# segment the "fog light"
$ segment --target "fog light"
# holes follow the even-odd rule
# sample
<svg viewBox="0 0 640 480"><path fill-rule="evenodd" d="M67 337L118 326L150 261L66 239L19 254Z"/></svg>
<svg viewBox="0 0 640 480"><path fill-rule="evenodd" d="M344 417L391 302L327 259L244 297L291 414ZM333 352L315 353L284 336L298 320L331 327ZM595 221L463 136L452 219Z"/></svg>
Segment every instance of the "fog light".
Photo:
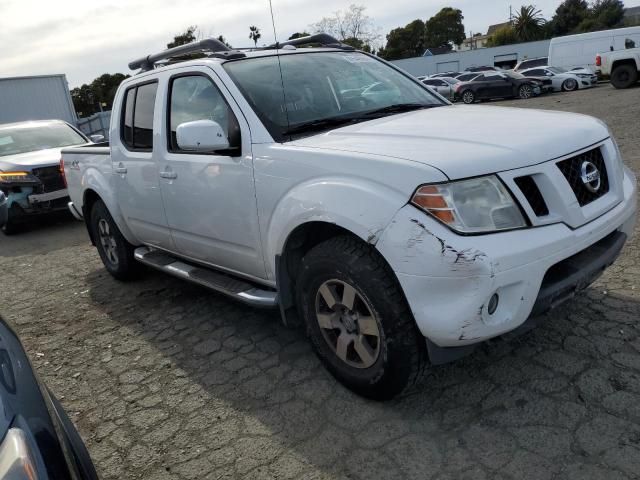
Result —
<svg viewBox="0 0 640 480"><path fill-rule="evenodd" d="M488 312L491 316L492 315L494 314L498 306L499 301L499 297L497 293L494 293L490 299L488 305Z"/></svg>

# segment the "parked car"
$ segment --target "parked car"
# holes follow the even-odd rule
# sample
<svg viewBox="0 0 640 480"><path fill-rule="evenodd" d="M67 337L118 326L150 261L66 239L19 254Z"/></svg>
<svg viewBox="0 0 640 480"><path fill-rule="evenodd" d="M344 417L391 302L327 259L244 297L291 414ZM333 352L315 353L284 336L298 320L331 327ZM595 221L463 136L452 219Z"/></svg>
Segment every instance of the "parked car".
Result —
<svg viewBox="0 0 640 480"><path fill-rule="evenodd" d="M0 478L6 479L71 480L93 480L98 478L88 452L81 438L60 404L56 398L39 379L32 367L18 337L4 319L0 316L0 400L2 407L2 415L0 419Z"/></svg>
<svg viewBox="0 0 640 480"><path fill-rule="evenodd" d="M569 70L576 67L585 67L596 71L600 69L595 62L596 57L599 53L626 49L626 40L633 40L640 46L640 25L635 27L621 28L557 37L553 38L550 43L548 61L548 65L564 68Z"/></svg>
<svg viewBox="0 0 640 480"><path fill-rule="evenodd" d="M453 106L404 71L372 55L356 51L324 33L249 52L234 51L212 38L144 57L128 65L141 72L121 82L113 101L110 146L72 147L61 151L74 214L84 221L106 269L117 279L131 278L140 263L208 287L252 306L278 307L285 325L303 325L322 363L340 381L358 393L376 399L390 398L418 379L428 357L433 365L468 355L479 342L535 324L534 318L588 285L616 258L635 223L636 191L634 174L624 166L611 133L600 120L582 115L515 108ZM508 77L504 84L516 85L515 95L531 96L539 86L529 79ZM383 84L388 94L374 97L352 96L374 82ZM204 51L210 56L180 63L168 59ZM334 45L330 48L291 48L320 43Z"/></svg>
<svg viewBox="0 0 640 480"><path fill-rule="evenodd" d="M461 81L454 78L446 77L440 77L438 78L431 78L423 80L422 79L422 83L430 87L443 96L448 99L453 99L454 86Z"/></svg>
<svg viewBox="0 0 640 480"><path fill-rule="evenodd" d="M60 151L62 147L91 143L89 139L68 123L57 120L23 122L0 125L0 188L7 197L8 218L1 230L6 234L14 233L19 227L21 223L37 215L66 210L69 199L60 166Z"/></svg>
<svg viewBox="0 0 640 480"><path fill-rule="evenodd" d="M494 66L471 66L473 67L468 67L464 70L467 72L480 72L497 71L501 71L503 70L499 68Z"/></svg>
<svg viewBox="0 0 640 480"><path fill-rule="evenodd" d="M602 75L610 76L611 83L615 88L620 89L628 88L636 84L640 78L640 48L630 48L628 49L609 52L599 54L596 58L596 64L600 69Z"/></svg>
<svg viewBox="0 0 640 480"><path fill-rule="evenodd" d="M481 75L481 73L475 72L468 72L470 73L465 73L458 75L452 78L455 78L461 82L466 82L471 81Z"/></svg>
<svg viewBox="0 0 640 480"><path fill-rule="evenodd" d="M546 78L551 80L553 91L559 92L562 91L574 91L580 89L594 87L597 83L597 79L585 78L580 77L579 75L570 73L563 69L556 67L543 67L539 68L534 68L521 71L520 73L526 77L541 78Z"/></svg>
<svg viewBox="0 0 640 480"><path fill-rule="evenodd" d="M548 65L548 57L538 57L536 58L528 59L520 61L513 69L513 71L518 72L528 69L536 67L544 67Z"/></svg>
<svg viewBox="0 0 640 480"><path fill-rule="evenodd" d="M471 104L481 100L486 100L498 98L512 98L517 97L522 99L526 99L542 94L543 81L538 79L528 78L513 72L503 72L499 73L489 73L481 74L468 82L462 82L454 86L454 101L460 100L467 104Z"/></svg>

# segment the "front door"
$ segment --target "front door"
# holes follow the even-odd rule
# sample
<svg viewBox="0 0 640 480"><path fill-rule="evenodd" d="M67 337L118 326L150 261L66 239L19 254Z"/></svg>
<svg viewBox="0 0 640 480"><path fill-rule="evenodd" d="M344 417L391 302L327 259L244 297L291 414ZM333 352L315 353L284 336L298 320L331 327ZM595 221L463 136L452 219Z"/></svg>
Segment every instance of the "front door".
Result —
<svg viewBox="0 0 640 480"><path fill-rule="evenodd" d="M136 85L126 89L121 105L112 113L121 119L122 130L120 140L112 139L112 169L117 202L127 225L131 231L140 242L166 249L173 249L173 244L164 211L157 171L157 159L159 155L159 146L154 144L154 121L158 82L154 81Z"/></svg>
<svg viewBox="0 0 640 480"><path fill-rule="evenodd" d="M179 69L168 73L168 87L164 104L168 119L163 137L166 142L167 154L159 166L160 181L167 219L177 252L187 257L225 269L261 278L266 276L259 235L250 134L248 125L232 98L224 95L214 80L216 74L206 67ZM205 119L220 123L228 138L230 147L227 151L189 152L177 145L176 130L181 123Z"/></svg>

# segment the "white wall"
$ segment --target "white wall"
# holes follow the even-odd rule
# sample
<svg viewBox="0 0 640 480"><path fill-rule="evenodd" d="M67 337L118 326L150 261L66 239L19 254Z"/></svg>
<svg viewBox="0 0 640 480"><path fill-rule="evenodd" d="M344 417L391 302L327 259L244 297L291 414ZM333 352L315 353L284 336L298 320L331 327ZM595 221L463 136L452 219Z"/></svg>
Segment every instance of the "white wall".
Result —
<svg viewBox="0 0 640 480"><path fill-rule="evenodd" d="M440 55L425 57L416 57L392 61L393 63L415 76L430 75L449 70L449 66L458 65L457 70L461 71L468 67L479 66L493 66L497 56L515 55L518 61L530 58L543 57L548 55L550 40L539 41L473 50L456 52Z"/></svg>
<svg viewBox="0 0 640 480"><path fill-rule="evenodd" d="M24 77L0 78L0 124L29 120L54 119L60 119L75 124L77 119L69 91L66 75L59 75L51 75Z"/></svg>

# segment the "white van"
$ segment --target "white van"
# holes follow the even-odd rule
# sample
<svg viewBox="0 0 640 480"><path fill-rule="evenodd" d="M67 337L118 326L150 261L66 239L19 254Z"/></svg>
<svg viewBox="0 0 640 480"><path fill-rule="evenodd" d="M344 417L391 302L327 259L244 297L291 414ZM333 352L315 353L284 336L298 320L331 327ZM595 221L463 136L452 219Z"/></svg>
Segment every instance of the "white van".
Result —
<svg viewBox="0 0 640 480"><path fill-rule="evenodd" d="M595 62L596 54L616 50L625 49L625 42L628 38L640 46L640 26L585 33L553 38L550 43L549 52L549 65L569 69L577 67L587 67L594 71L598 70Z"/></svg>

